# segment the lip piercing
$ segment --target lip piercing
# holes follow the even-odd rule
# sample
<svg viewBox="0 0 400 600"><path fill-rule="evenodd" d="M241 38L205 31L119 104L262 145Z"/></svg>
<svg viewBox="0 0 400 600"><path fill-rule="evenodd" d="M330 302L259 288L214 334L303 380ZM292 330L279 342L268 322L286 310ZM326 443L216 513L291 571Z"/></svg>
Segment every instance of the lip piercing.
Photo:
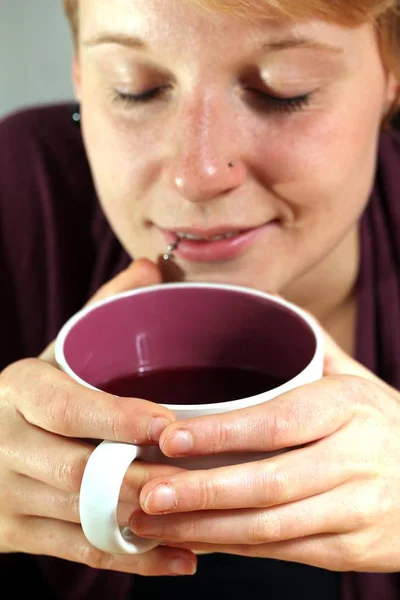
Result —
<svg viewBox="0 0 400 600"><path fill-rule="evenodd" d="M181 240L179 239L174 242L174 243L167 246L165 254L163 255L163 259L166 261L170 260L173 253L177 248Z"/></svg>

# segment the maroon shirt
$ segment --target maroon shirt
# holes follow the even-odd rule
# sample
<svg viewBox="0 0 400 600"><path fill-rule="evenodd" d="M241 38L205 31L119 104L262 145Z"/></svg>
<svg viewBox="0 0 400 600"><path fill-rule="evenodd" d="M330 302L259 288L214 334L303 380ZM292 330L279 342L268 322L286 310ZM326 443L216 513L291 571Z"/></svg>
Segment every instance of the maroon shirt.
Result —
<svg viewBox="0 0 400 600"><path fill-rule="evenodd" d="M9 363L24 357L37 356L56 335L63 323L84 304L99 286L128 264L130 259L113 234L99 206L79 130L71 121L71 106L59 105L25 110L0 121L0 370ZM38 594L41 600L125 600L139 596L158 597L157 593L181 593L202 591L261 598L369 600L400 600L400 574L338 574L293 563L219 555L200 556L199 574L192 578L144 578L94 569L59 559L21 554L2 554L0 558L1 585L10 586L16 599ZM375 188L360 224L362 258L359 281L359 311L357 333L357 359L393 386L400 387L400 134L386 132L381 138Z"/></svg>

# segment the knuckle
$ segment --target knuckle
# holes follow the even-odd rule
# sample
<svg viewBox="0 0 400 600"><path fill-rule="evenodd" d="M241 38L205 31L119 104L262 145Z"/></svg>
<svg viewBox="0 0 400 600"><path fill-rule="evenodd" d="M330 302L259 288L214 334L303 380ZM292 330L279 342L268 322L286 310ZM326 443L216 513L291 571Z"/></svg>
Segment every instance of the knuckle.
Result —
<svg viewBox="0 0 400 600"><path fill-rule="evenodd" d="M208 479L207 476L203 476L197 481L198 507L199 510L213 509L218 503L218 496L219 498L218 489L214 482Z"/></svg>
<svg viewBox="0 0 400 600"><path fill-rule="evenodd" d="M139 558L136 565L135 571L138 575L145 576L153 576L157 574L164 574L170 571L166 568L163 568L163 563L161 559L157 560L155 564L153 560L145 559L147 560Z"/></svg>
<svg viewBox="0 0 400 600"><path fill-rule="evenodd" d="M1 509L7 511L11 508L12 511L15 512L18 500L17 494L14 485L9 485L4 482L0 487L0 506L3 508Z"/></svg>
<svg viewBox="0 0 400 600"><path fill-rule="evenodd" d="M11 368L10 366L3 370L0 374L0 406L7 404L12 396L12 384L10 380L9 371Z"/></svg>
<svg viewBox="0 0 400 600"><path fill-rule="evenodd" d="M80 554L78 558L78 561L92 568L102 570L108 570L112 568L112 565L116 558L112 555L104 552L92 546L83 546L80 550Z"/></svg>
<svg viewBox="0 0 400 600"><path fill-rule="evenodd" d="M26 379L33 379L37 377L38 370L38 366L43 363L37 358L23 358L7 365L0 373L0 382L2 387L4 386L9 387L13 390L18 386L22 384L23 385Z"/></svg>
<svg viewBox="0 0 400 600"><path fill-rule="evenodd" d="M4 368L0 374L0 382L8 381L8 379L14 380L14 376L17 374L20 375L20 371L22 368L30 366L34 361L36 364L36 359L28 358L24 358L11 363Z"/></svg>
<svg viewBox="0 0 400 600"><path fill-rule="evenodd" d="M327 377L334 388L335 392L335 398L338 406L342 406L345 408L354 403L359 391L359 377L354 375L346 374L339 375L332 375Z"/></svg>
<svg viewBox="0 0 400 600"><path fill-rule="evenodd" d="M232 425L225 425L215 420L210 426L210 430L207 437L207 441L210 446L210 453L213 454L220 452L220 451L230 447L233 435Z"/></svg>
<svg viewBox="0 0 400 600"><path fill-rule="evenodd" d="M131 419L127 418L126 410L128 405L118 398L113 398L114 407L112 420L110 421L108 429L111 431L112 438L116 441L131 438L133 442L138 442L139 438L139 432L140 430L139 423L137 423L137 431L132 432L132 424Z"/></svg>
<svg viewBox="0 0 400 600"><path fill-rule="evenodd" d="M286 502L289 498L289 480L288 475L284 469L277 467L272 467L265 469L261 463L260 470L256 479L256 483L258 488L260 480L262 483L262 490L263 498L260 499L264 506L280 504Z"/></svg>
<svg viewBox="0 0 400 600"><path fill-rule="evenodd" d="M175 529L176 537L176 541L180 542L181 541L185 542L186 541L203 541L204 537L204 530L201 522L197 523L198 522L187 523L186 531L179 527Z"/></svg>
<svg viewBox="0 0 400 600"><path fill-rule="evenodd" d="M7 521L2 523L1 527L0 536L0 544L2 548L6 548L8 553L9 552L19 551L19 540L18 529L17 524L14 519L7 519Z"/></svg>
<svg viewBox="0 0 400 600"><path fill-rule="evenodd" d="M23 359L6 366L0 373L0 408L9 405L18 394L18 382L21 382L21 371L35 359Z"/></svg>
<svg viewBox="0 0 400 600"><path fill-rule="evenodd" d="M283 532L281 519L272 511L265 510L256 516L253 525L249 529L250 541L255 544L261 544L281 541Z"/></svg>
<svg viewBox="0 0 400 600"><path fill-rule="evenodd" d="M15 415L11 417L0 409L0 451L1 461L3 466L12 464L16 454L17 454L20 443L19 438L19 429L20 419Z"/></svg>
<svg viewBox="0 0 400 600"><path fill-rule="evenodd" d="M386 515L393 511L393 500L390 493L376 485L372 480L368 479L367 481L359 491L356 501L353 502L352 516L353 526L358 531L367 529L374 525L377 521L384 519Z"/></svg>
<svg viewBox="0 0 400 600"><path fill-rule="evenodd" d="M43 410L40 411L47 425L48 429L54 432L67 434L72 432L71 426L74 421L73 396L71 389L68 385L65 384L58 387L54 391L53 395L47 394L46 397L37 397L37 403Z"/></svg>
<svg viewBox="0 0 400 600"><path fill-rule="evenodd" d="M331 383L336 386L335 399L337 410L343 417L346 420L356 419L358 423L363 422L368 422L372 419L376 419L381 411L377 392L374 385L368 380L360 376L347 374L338 376L330 376Z"/></svg>
<svg viewBox="0 0 400 600"><path fill-rule="evenodd" d="M87 462L87 458L80 456L68 461L60 461L56 468L56 477L60 484L61 489L64 489L75 493L79 492L84 472Z"/></svg>
<svg viewBox="0 0 400 600"><path fill-rule="evenodd" d="M365 544L363 539L362 541L361 536L350 534L345 534L336 537L336 558L337 565L340 571L349 571L347 570L356 571L362 569L365 561Z"/></svg>
<svg viewBox="0 0 400 600"><path fill-rule="evenodd" d="M366 528L373 524L375 520L375 516L376 512L372 504L366 498L362 502L358 502L355 508L354 523L357 530Z"/></svg>
<svg viewBox="0 0 400 600"><path fill-rule="evenodd" d="M80 522L79 505L79 495L74 493L65 495L64 504L64 513L73 519L73 522L78 523Z"/></svg>
<svg viewBox="0 0 400 600"><path fill-rule="evenodd" d="M371 400L375 395L371 382L362 377L354 375L345 375L337 379L340 396L343 403L352 406L360 408L361 407L366 407L371 404Z"/></svg>
<svg viewBox="0 0 400 600"><path fill-rule="evenodd" d="M288 406L284 417L282 414L276 413L269 415L264 425L265 434L264 434L270 450L282 448L282 440L284 440L289 429L289 423L295 422L299 419L292 408Z"/></svg>

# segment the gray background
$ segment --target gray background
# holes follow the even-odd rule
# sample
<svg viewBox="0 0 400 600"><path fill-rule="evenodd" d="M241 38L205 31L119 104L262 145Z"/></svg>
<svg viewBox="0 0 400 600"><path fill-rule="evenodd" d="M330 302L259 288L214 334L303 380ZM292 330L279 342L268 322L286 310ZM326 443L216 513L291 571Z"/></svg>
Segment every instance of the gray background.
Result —
<svg viewBox="0 0 400 600"><path fill-rule="evenodd" d="M71 68L72 46L68 24L64 16L61 0L0 0L0 118L17 109L27 106L74 99L71 81Z"/></svg>

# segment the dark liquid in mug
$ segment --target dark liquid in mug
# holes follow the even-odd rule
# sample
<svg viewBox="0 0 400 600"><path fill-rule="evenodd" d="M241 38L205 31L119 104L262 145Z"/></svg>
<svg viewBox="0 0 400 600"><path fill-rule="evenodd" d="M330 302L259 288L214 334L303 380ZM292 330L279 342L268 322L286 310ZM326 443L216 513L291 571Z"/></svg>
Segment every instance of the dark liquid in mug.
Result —
<svg viewBox="0 0 400 600"><path fill-rule="evenodd" d="M184 405L207 404L231 401L256 395L275 388L283 384L286 380L262 371L237 367L181 367L177 368L154 369L117 378L104 383L98 386L102 390L120 397L136 397L164 404Z"/></svg>

